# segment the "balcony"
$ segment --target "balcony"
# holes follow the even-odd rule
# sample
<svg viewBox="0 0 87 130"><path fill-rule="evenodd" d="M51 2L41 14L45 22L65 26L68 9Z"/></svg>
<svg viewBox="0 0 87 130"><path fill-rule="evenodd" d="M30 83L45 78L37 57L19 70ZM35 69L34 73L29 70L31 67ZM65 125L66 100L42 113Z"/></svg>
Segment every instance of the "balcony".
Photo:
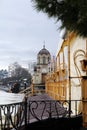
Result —
<svg viewBox="0 0 87 130"><path fill-rule="evenodd" d="M80 130L80 127L82 127L82 113L78 114L77 109L77 102L78 104L79 100L73 100L70 102L73 102L75 107L74 109L75 111L73 114L73 110L69 110L69 105L70 101L69 100L66 100L56 101L52 99L46 94L39 94L39 95L27 97L27 99L25 96L25 100L23 102L11 104L5 105L0 105L0 130L22 130L38 128L49 128L53 129L60 128L60 130L65 130L65 129L69 130L73 129L73 130L78 128Z"/></svg>

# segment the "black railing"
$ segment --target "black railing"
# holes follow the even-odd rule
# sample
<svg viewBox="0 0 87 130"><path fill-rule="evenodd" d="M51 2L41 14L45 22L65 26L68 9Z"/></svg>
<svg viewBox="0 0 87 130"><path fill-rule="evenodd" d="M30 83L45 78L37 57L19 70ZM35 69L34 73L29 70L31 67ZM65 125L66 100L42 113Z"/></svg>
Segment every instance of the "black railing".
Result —
<svg viewBox="0 0 87 130"><path fill-rule="evenodd" d="M13 128L17 130L19 130L22 126L26 126L33 122L39 121L47 119L56 118L56 119L59 118L67 117L71 118L72 116L76 116L78 115L78 111L76 110L78 110L77 106L78 108L78 103L82 101L80 100L72 100L71 103L72 105L73 103L74 108L73 106L74 112L73 110L69 110L69 102L68 100L62 101L48 100L34 101L36 100L31 101L26 98L25 101L18 103L6 105L0 105L0 130L4 130L7 129L9 130ZM72 108L72 106L71 104L71 108Z"/></svg>

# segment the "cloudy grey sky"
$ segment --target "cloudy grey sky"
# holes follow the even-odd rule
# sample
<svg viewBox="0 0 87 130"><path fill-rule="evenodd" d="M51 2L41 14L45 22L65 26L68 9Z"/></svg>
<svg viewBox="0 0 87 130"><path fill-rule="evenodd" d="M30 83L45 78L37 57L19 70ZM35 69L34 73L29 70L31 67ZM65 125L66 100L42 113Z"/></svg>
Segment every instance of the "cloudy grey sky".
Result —
<svg viewBox="0 0 87 130"><path fill-rule="evenodd" d="M0 0L0 69L5 68L7 69L8 65L15 62L16 61L20 64L26 67L28 67L28 62L37 60L36 59L37 53L43 48L44 42L45 40L45 47L50 51L51 55L56 55L58 44L59 41L61 37L59 33L61 33L57 30L59 25L59 23L55 23L57 22L53 19L49 19L47 15L43 13L38 13L34 8L32 2L31 4L31 0Z"/></svg>

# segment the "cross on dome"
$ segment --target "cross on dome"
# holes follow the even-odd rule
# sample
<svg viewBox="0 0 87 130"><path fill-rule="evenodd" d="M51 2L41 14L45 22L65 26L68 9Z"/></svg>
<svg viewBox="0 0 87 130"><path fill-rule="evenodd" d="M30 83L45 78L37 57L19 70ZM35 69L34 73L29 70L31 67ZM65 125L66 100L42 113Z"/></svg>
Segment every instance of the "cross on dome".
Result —
<svg viewBox="0 0 87 130"><path fill-rule="evenodd" d="M43 47L45 50L45 40L44 43Z"/></svg>

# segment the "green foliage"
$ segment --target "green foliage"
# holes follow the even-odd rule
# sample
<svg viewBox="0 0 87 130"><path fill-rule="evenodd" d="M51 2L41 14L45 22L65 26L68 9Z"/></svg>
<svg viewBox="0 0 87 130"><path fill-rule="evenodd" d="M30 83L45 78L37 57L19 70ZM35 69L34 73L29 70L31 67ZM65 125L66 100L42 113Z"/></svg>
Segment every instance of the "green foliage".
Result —
<svg viewBox="0 0 87 130"><path fill-rule="evenodd" d="M50 17L52 17L56 18L57 22L59 20L61 20L62 24L60 28L66 28L66 30L68 30L72 32L72 31L83 37L87 37L87 0L32 0L33 4L34 4L34 8L38 11L43 11L41 12L48 13L46 14Z"/></svg>

